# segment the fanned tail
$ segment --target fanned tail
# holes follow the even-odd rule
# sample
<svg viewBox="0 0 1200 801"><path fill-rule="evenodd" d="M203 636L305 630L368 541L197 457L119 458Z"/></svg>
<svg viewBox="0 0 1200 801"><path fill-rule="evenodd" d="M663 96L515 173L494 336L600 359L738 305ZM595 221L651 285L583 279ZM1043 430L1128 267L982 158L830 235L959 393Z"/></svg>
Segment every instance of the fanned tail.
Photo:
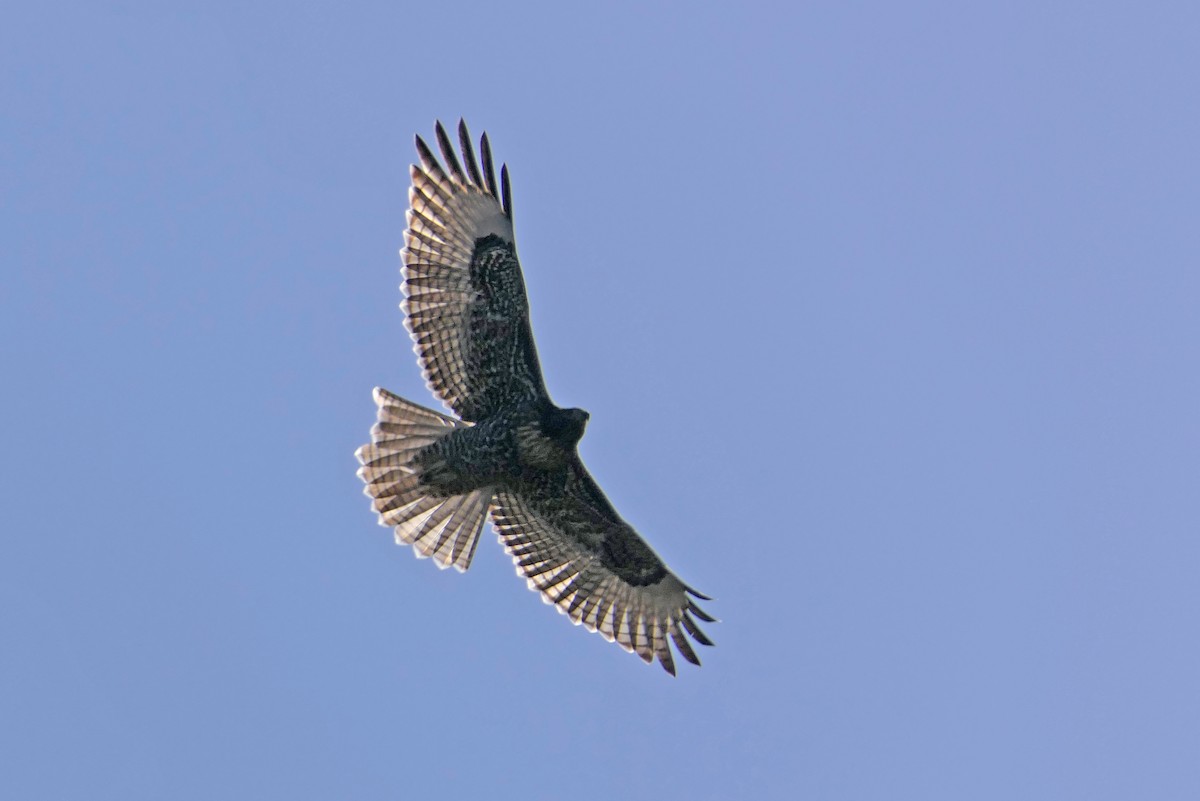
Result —
<svg viewBox="0 0 1200 801"><path fill-rule="evenodd" d="M469 567L494 492L488 487L464 494L448 497L429 494L429 488L421 483L420 469L412 460L421 450L454 431L469 424L419 406L381 388L375 388L373 395L378 408L378 420L371 430L372 442L359 448L355 454L361 464L357 474L365 482L364 494L370 497L380 525L394 528L396 543L412 545L418 558L432 557L439 568L454 567L463 572Z"/></svg>

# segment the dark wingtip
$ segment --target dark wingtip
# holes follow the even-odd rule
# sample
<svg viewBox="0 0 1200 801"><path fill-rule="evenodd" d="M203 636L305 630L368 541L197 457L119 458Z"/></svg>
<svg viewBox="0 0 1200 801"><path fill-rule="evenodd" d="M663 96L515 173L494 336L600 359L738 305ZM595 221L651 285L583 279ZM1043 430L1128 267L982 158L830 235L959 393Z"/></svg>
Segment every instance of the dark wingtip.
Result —
<svg viewBox="0 0 1200 801"><path fill-rule="evenodd" d="M423 164L437 163L437 159L433 155L432 151L420 135L415 135L415 145L421 160Z"/></svg>
<svg viewBox="0 0 1200 801"><path fill-rule="evenodd" d="M435 132L440 151L447 166L456 179L460 180L462 183L466 183L466 177L454 151L447 133L443 125L440 121L436 121L435 126Z"/></svg>
<svg viewBox="0 0 1200 801"><path fill-rule="evenodd" d="M676 629L671 631L670 636L680 654L690 663L700 667L700 660L691 647L685 635Z"/></svg>
<svg viewBox="0 0 1200 801"><path fill-rule="evenodd" d="M490 144L486 131L481 136L481 140L480 144L485 178L487 190L492 197L499 199L499 194L495 174Z"/></svg>
<svg viewBox="0 0 1200 801"><path fill-rule="evenodd" d="M708 646L713 646L714 644L692 619L686 612L681 618L680 622L689 634L700 644Z"/></svg>
<svg viewBox="0 0 1200 801"><path fill-rule="evenodd" d="M472 183L480 189L484 189L484 181L480 173L478 162L472 144L468 129L464 119L460 117L458 128L460 147Z"/></svg>
<svg viewBox="0 0 1200 801"><path fill-rule="evenodd" d="M506 216L511 220L513 215L512 208L511 187L506 163L502 164L501 171L502 207Z"/></svg>
<svg viewBox="0 0 1200 801"><path fill-rule="evenodd" d="M717 619L706 612L694 602L689 602L688 607L689 610L702 620L706 622L717 622Z"/></svg>

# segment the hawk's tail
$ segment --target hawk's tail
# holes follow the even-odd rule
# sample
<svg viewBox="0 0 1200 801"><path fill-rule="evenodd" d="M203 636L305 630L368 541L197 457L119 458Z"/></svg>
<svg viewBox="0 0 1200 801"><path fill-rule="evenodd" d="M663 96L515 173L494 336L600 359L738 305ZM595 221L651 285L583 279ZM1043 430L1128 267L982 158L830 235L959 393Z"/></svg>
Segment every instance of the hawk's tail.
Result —
<svg viewBox="0 0 1200 801"><path fill-rule="evenodd" d="M367 484L363 492L371 498L381 526L393 527L397 544L411 544L419 558L432 557L441 569L452 565L462 572L469 567L493 494L490 487L451 497L429 495L429 488L420 482L420 470L411 462L418 452L455 430L469 424L421 407L380 388L373 392L378 409L377 423L371 429L372 442L359 448L355 454L362 465L357 474Z"/></svg>

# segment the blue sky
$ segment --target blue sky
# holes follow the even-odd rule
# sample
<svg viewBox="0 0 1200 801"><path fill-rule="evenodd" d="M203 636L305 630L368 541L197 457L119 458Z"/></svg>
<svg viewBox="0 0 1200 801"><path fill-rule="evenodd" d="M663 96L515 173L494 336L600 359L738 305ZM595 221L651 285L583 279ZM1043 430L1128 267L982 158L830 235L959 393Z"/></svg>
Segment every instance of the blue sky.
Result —
<svg viewBox="0 0 1200 801"><path fill-rule="evenodd" d="M6 9L0 40L0 220L6 267L0 292L2 491L8 520L0 576L0 796L37 799L758 798L1077 800L1200 798L1200 492L1200 181L1199 12L1187 3L829 3L699 7L695 4L395 4L29 4ZM568 623L528 591L489 532L466 575L440 571L393 544L362 496L352 451L368 437L375 384L430 404L401 323L397 282L412 135L464 115L513 172L517 232L542 363L555 400L593 414L580 452L614 503L685 580L716 598L704 666L673 678Z"/></svg>

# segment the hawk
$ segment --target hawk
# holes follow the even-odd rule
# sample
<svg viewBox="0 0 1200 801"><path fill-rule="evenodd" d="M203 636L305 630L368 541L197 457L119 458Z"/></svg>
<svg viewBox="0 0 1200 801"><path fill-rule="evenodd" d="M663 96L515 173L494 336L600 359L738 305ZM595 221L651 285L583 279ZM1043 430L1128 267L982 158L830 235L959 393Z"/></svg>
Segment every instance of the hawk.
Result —
<svg viewBox="0 0 1200 801"><path fill-rule="evenodd" d="M713 645L694 620L714 621L695 602L709 599L680 580L615 510L583 464L576 449L590 416L583 409L561 409L552 402L545 386L530 325L528 303L514 239L511 188L506 164L497 183L488 136L480 138L481 163L477 159L464 121L458 127L461 163L441 122L435 127L441 162L419 135L415 139L421 165L412 167L402 262L405 321L428 387L455 416L424 408L378 387L373 391L378 413L369 444L358 448L359 474L381 525L393 528L397 543L412 545L417 556L463 572L469 567L487 515L526 584L572 620L675 675L670 640L684 660L700 665L688 637L703 645Z"/></svg>

